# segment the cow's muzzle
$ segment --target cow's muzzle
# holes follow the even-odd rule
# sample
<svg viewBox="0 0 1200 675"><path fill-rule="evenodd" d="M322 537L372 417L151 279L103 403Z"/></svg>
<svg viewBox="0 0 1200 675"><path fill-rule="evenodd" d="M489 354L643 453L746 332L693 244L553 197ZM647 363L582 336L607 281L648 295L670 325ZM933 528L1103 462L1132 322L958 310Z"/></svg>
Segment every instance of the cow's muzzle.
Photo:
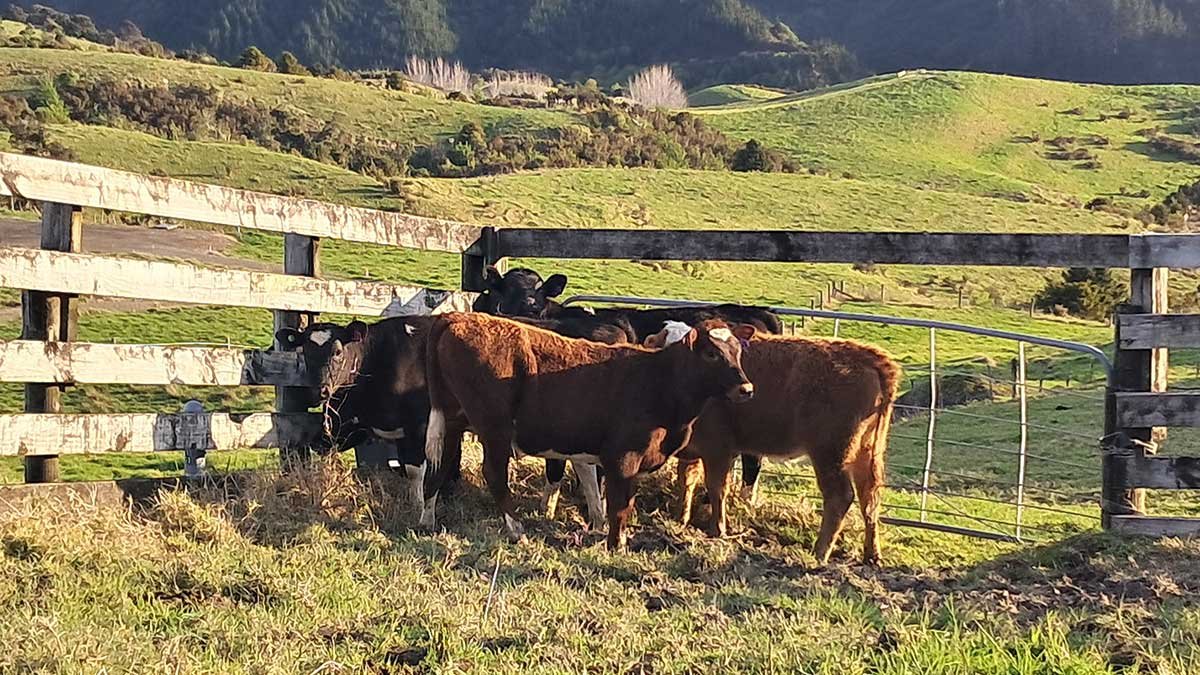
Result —
<svg viewBox="0 0 1200 675"><path fill-rule="evenodd" d="M745 382L730 390L727 395L730 400L736 403L745 402L753 398L754 394L754 385L749 382Z"/></svg>

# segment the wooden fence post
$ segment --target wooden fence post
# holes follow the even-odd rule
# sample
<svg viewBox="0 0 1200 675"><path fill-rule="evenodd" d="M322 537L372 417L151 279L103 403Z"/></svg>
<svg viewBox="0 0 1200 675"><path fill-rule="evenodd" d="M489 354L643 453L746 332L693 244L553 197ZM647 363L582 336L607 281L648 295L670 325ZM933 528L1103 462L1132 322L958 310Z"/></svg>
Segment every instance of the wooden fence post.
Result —
<svg viewBox="0 0 1200 675"><path fill-rule="evenodd" d="M1145 443L1158 443L1165 439L1165 428L1122 428L1117 424L1115 397L1117 392L1164 392L1167 387L1168 354L1166 349L1132 350L1120 348L1120 321L1114 321L1115 346L1114 381L1106 394L1104 451L1102 458L1102 524L1107 530L1111 525L1111 517L1115 515L1145 514L1145 490L1128 488L1121 459L1130 455L1143 456L1155 451ZM1131 302L1118 308L1118 313L1167 313L1168 270L1164 268L1131 270Z"/></svg>
<svg viewBox="0 0 1200 675"><path fill-rule="evenodd" d="M479 239L461 254L461 287L463 291L482 292L486 290L486 270L487 266L496 264L499 260L498 251L498 237L494 227L483 227L480 233Z"/></svg>
<svg viewBox="0 0 1200 675"><path fill-rule="evenodd" d="M294 275L316 277L320 275L319 258L320 239L316 237L286 233L284 237L284 273ZM310 388L275 386L276 410L283 413L306 412L313 402ZM311 323L314 315L301 312L274 310L274 331L278 332L282 328L302 329ZM304 457L304 452L296 453L283 448L281 459ZM276 349L284 349L283 345L276 344Z"/></svg>
<svg viewBox="0 0 1200 675"><path fill-rule="evenodd" d="M78 307L72 296L30 291L22 293L22 340L72 341L76 339ZM67 252L79 252L81 243L81 209L67 204L44 202L42 206L41 248ZM57 413L61 411L62 386L43 384L25 384L25 413ZM29 455L24 459L24 478L27 483L55 482L59 480L59 460L57 455Z"/></svg>

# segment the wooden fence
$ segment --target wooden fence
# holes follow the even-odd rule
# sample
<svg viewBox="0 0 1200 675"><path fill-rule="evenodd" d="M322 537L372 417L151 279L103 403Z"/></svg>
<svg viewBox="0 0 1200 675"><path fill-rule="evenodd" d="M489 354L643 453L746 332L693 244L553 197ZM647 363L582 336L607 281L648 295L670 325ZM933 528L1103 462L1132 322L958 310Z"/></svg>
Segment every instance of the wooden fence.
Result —
<svg viewBox="0 0 1200 675"><path fill-rule="evenodd" d="M27 482L56 480L58 454L304 446L319 432L304 387L309 381L301 360L292 353L212 348L89 344L76 341L77 295L89 295L274 309L276 327L299 326L323 311L375 315L425 289L377 282L324 280L319 273L319 243L324 238L462 254L461 290L482 291L485 267L510 257L539 258L646 259L1042 267L1101 267L1130 269L1132 297L1116 323L1116 371L1107 396L1103 463L1105 525L1124 532L1200 532L1200 521L1147 518L1142 488L1200 488L1200 459L1159 456L1153 453L1167 426L1200 426L1200 393L1166 391L1167 348L1200 348L1200 316L1167 315L1167 268L1200 268L1200 235L1146 235L891 233L782 231L501 229L337 205L0 153L0 193L42 203L41 249L0 248L0 287L23 289L23 339L0 344L0 382L25 382L25 414L0 415L0 455L24 456ZM189 264L81 254L81 213L84 207L283 233L283 274L207 269ZM275 385L276 413L244 414L60 415L61 387L81 383L224 385ZM437 311L468 309L469 293L452 293Z"/></svg>
<svg viewBox="0 0 1200 675"><path fill-rule="evenodd" d="M25 414L0 415L0 455L23 455L27 483L58 480L58 455L71 453L185 451L270 447L291 448L309 445L320 430L318 417L308 412L308 375L296 353L218 348L86 343L75 341L79 294L181 303L274 309L275 327L299 327L320 313L380 315L427 289L370 281L339 281L320 278L319 241L330 238L372 244L459 253L479 239L479 228L459 223L250 192L10 154L0 154L0 193L41 203L41 249L0 246L0 287L22 289L22 339L0 343L0 382L25 383ZM283 274L204 268L191 264L79 253L84 230L80 210L85 207L283 233ZM60 414L62 387L76 384L205 385L214 386L269 385L276 386L276 414ZM468 310L471 297L459 292L450 294L437 310Z"/></svg>

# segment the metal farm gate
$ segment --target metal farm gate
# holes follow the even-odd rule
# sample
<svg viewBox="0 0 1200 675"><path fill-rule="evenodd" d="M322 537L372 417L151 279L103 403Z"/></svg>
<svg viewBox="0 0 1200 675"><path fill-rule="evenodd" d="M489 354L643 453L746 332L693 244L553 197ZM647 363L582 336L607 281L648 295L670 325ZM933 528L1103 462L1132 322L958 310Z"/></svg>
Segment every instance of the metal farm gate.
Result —
<svg viewBox="0 0 1200 675"><path fill-rule="evenodd" d="M1010 542L1035 541L1076 529L1099 527L1101 488L1097 461L1102 434L1104 390L1115 371L1107 354L1092 345L1022 333L926 319L774 306L770 309L785 318L785 335L820 319L833 337L847 337L855 323L920 329L928 335L928 364L904 364L906 382L927 386L924 404L896 403L896 417L901 420L915 418L922 428L913 430L915 423L892 427L891 441L920 445L921 454L908 463L890 456L888 488L898 497L884 502L885 523ZM1070 353L1087 360L1100 379L1077 380L1073 389L1070 380L1049 390L1053 395L1073 397L1093 405L1095 433L1086 433L1030 419L1029 394L1046 392L1044 380L1027 377L1027 346ZM991 368L973 371L938 360L938 336L949 333L1012 342L1016 352L1008 378ZM943 406L938 396L940 379L957 376L985 381L994 402L1011 392L1013 416L1006 417ZM764 468L761 474L774 479L763 491L821 498L814 476L802 459ZM967 423L978 422L1002 426L1011 432L1006 438L984 443L937 437L938 421L940 417ZM564 304L586 303L656 307L713 305L717 302L624 296L578 295L565 299ZM985 475L969 469L939 467L946 455L964 458L999 456L1011 459L1011 476ZM1090 485L1049 485L1035 480L1040 463L1081 474ZM1092 463L1065 458L1045 441L1050 437L1054 442L1086 447ZM1005 515L979 513L979 503ZM1030 443L1030 430L1039 436L1040 443ZM876 338L875 343L887 349L887 341ZM1030 520L1028 511L1040 516Z"/></svg>

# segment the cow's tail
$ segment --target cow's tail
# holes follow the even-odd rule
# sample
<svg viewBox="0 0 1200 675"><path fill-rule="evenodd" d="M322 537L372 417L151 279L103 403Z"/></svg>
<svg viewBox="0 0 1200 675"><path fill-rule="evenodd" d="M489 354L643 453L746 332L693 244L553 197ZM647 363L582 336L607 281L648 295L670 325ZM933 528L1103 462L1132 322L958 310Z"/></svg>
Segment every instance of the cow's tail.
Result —
<svg viewBox="0 0 1200 675"><path fill-rule="evenodd" d="M886 354L877 350L874 368L880 378L880 399L875 411L873 429L868 433L862 450L870 454L869 461L876 485L882 485L885 478L885 464L889 433L902 373L898 364Z"/></svg>
<svg viewBox="0 0 1200 675"><path fill-rule="evenodd" d="M444 390L444 379L441 372L438 355L438 344L448 325L444 320L435 320L431 326L425 342L426 378L431 407L426 433L425 446L426 459L434 470L440 466L445 445L447 394Z"/></svg>

